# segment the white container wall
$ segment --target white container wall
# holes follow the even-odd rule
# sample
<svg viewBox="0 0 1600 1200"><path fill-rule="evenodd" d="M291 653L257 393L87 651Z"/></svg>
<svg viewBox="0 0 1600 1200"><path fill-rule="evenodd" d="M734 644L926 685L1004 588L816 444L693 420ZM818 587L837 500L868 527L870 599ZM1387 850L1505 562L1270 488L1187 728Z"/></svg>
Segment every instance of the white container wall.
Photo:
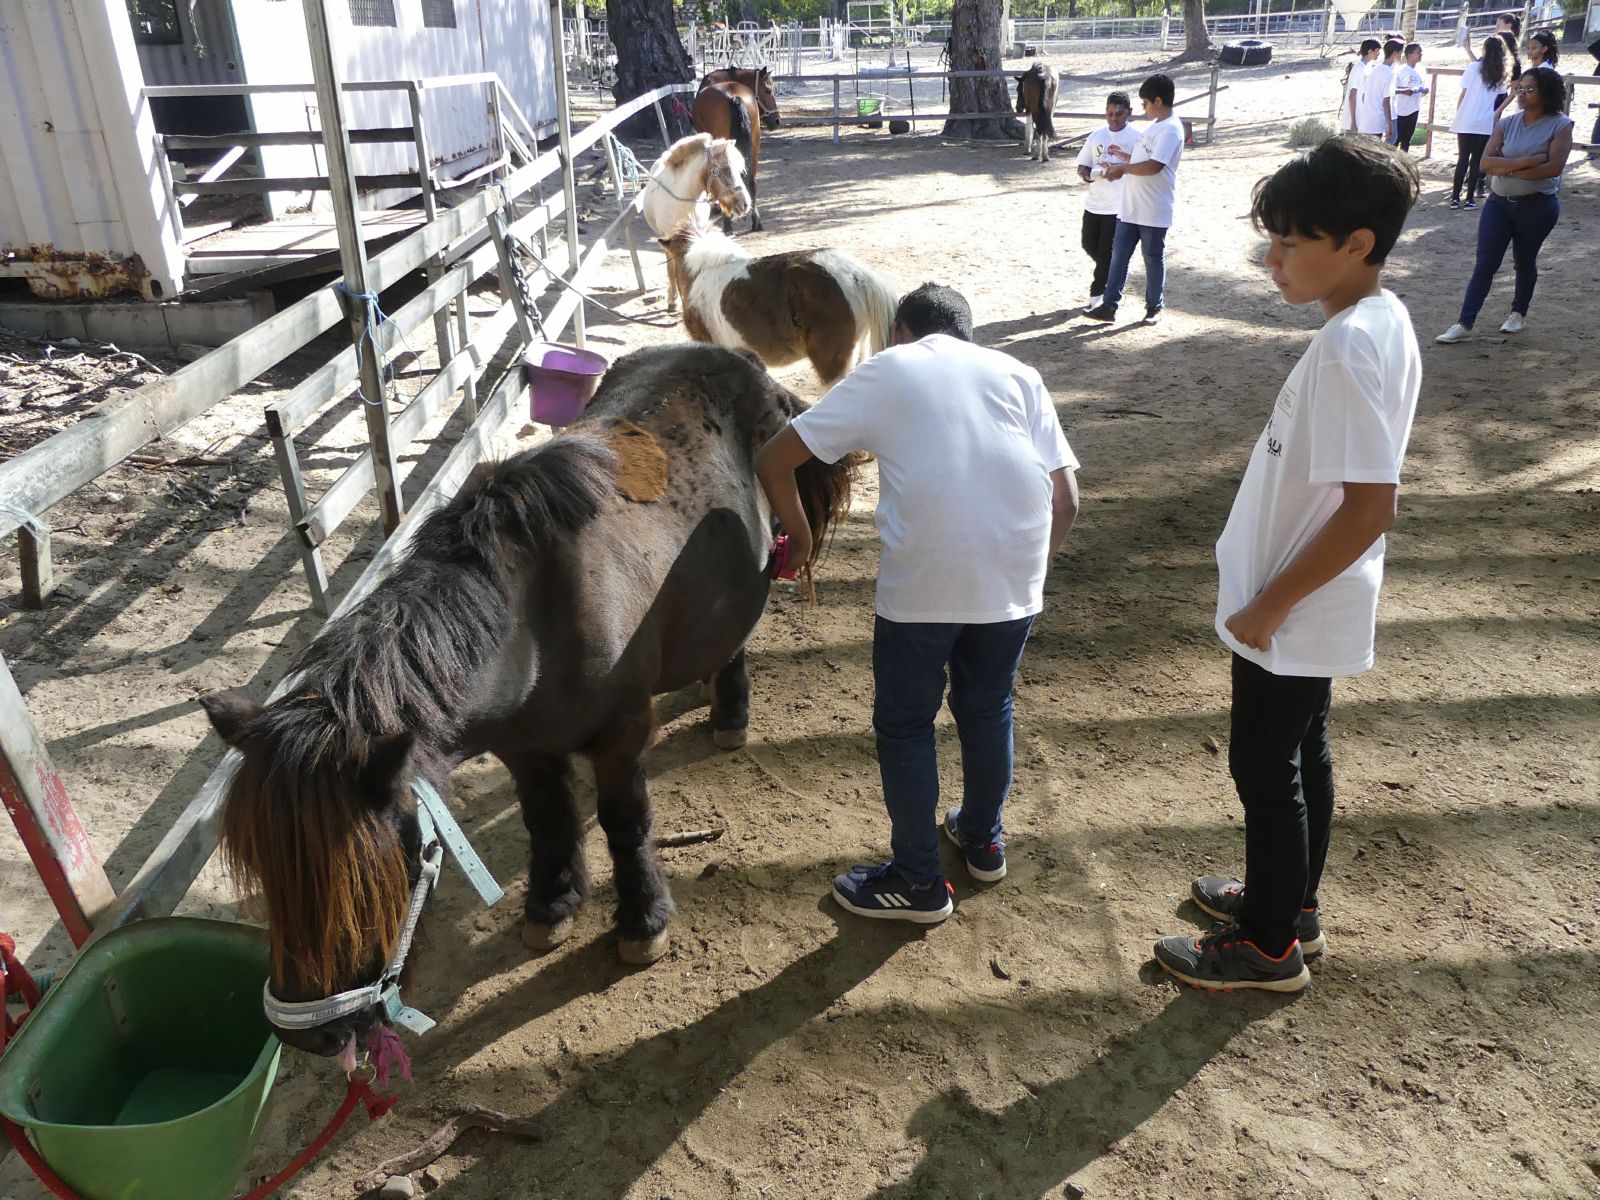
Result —
<svg viewBox="0 0 1600 1200"><path fill-rule="evenodd" d="M154 124L139 91L143 84L125 0L3 0L0 4L0 274L24 277L41 297L96 296L132 289L152 299L175 294L181 281L181 255L156 156Z"/></svg>

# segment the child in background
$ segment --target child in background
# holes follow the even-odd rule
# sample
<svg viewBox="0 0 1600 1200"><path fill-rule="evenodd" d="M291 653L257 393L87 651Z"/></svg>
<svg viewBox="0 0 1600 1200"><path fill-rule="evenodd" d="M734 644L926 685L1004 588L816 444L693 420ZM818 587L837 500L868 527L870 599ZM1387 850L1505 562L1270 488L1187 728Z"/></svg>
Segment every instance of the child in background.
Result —
<svg viewBox="0 0 1600 1200"><path fill-rule="evenodd" d="M1407 310L1381 283L1382 268L1419 193L1418 173L1411 159L1369 138L1349 135L1331 138L1256 185L1252 220L1270 234L1265 264L1286 303L1319 303L1326 319L1274 401L1216 549L1220 577L1215 630L1233 653L1229 768L1245 811L1245 879L1205 875L1190 885L1195 904L1220 921L1208 935L1165 937L1154 946L1158 965L1189 984L1212 990L1257 989L1296 993L1311 981L1304 957L1324 949L1319 893L1334 809L1334 781L1328 731L1332 681L1373 667L1375 622L1387 531L1395 515L1400 471L1420 390L1422 361Z"/></svg>
<svg viewBox="0 0 1600 1200"><path fill-rule="evenodd" d="M1077 169L1080 179L1090 185L1084 204L1082 223L1082 247L1095 263L1088 308L1101 304L1110 265L1118 212L1124 186L1123 180L1110 181L1104 178L1104 167L1108 161L1127 161L1131 156L1140 136L1128 124L1131 114L1131 101L1127 93L1119 91L1109 94L1106 101L1106 124L1089 135L1077 159ZM1116 147L1124 153L1107 158L1108 147Z"/></svg>
<svg viewBox="0 0 1600 1200"><path fill-rule="evenodd" d="M1339 124L1340 131L1354 131L1359 129L1358 116L1360 97L1364 90L1368 73L1372 70L1382 49L1382 44L1375 39L1368 38L1361 43L1358 58L1351 63L1346 79L1340 105Z"/></svg>
<svg viewBox="0 0 1600 1200"><path fill-rule="evenodd" d="M1395 70L1400 61L1403 44L1397 40L1391 39L1382 46L1383 60L1369 71L1359 98L1357 131L1391 141L1394 131L1394 82Z"/></svg>
<svg viewBox="0 0 1600 1200"><path fill-rule="evenodd" d="M1423 53L1421 45L1414 42L1404 48L1404 63L1396 70L1395 81L1396 100L1395 104L1396 122L1395 145L1403 152L1409 153L1420 112L1421 98L1429 93L1424 77L1417 68Z"/></svg>

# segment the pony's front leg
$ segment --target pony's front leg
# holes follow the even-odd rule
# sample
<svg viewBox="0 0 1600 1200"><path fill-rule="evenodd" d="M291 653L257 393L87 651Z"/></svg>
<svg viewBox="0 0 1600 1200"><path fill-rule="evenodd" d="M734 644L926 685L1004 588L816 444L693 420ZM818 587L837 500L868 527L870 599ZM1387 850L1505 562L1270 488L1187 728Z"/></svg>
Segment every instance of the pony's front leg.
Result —
<svg viewBox="0 0 1600 1200"><path fill-rule="evenodd" d="M616 920L620 937L619 956L625 964L642 965L655 962L666 953L669 944L668 923L675 910L669 887L658 862L651 839L652 813L643 760L652 732L652 714L648 702L633 713L622 715L607 727L588 750L595 772L598 815L612 856L617 899Z"/></svg>
<svg viewBox="0 0 1600 1200"><path fill-rule="evenodd" d="M516 782L524 823L530 835L530 870L522 941L530 950L545 951L560 945L572 932L575 915L589 896L589 880L581 848L581 825L571 794L569 762L565 756L538 756L507 762Z"/></svg>
<svg viewBox="0 0 1600 1200"><path fill-rule="evenodd" d="M732 660L713 674L709 687L711 703L710 718L715 746L724 750L734 750L743 747L748 739L749 709L749 686L745 663L745 651L742 647Z"/></svg>
<svg viewBox="0 0 1600 1200"><path fill-rule="evenodd" d="M1024 137L1022 149L1029 157L1033 158L1033 143L1034 133L1031 114L1027 114L1023 122Z"/></svg>

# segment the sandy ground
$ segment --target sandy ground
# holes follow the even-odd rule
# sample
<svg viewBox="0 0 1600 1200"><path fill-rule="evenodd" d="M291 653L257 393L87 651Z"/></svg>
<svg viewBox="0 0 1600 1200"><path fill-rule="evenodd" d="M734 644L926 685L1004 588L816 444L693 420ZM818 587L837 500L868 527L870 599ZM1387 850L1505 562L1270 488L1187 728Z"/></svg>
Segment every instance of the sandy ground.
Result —
<svg viewBox="0 0 1600 1200"><path fill-rule="evenodd" d="M1334 723L1340 802L1325 894L1330 949L1300 998L1199 996L1151 975L1151 939L1202 924L1184 896L1191 875L1240 868L1240 818L1226 773L1227 655L1212 635L1213 543L1273 395L1319 318L1283 305L1258 266L1261 244L1244 217L1250 185L1284 159L1287 121L1333 108L1338 75L1319 61L1228 72L1217 143L1185 154L1164 325L1101 327L1079 319L1091 267L1078 248L1080 194L1069 156L1039 167L1013 147L869 134L770 137L760 171L768 230L747 240L761 251L836 245L910 286L932 277L971 296L983 339L1038 366L1082 463L1083 508L1021 672L1009 879L981 890L956 879L956 917L925 934L851 920L823 898L837 869L883 855L887 841L870 736L870 616L875 557L870 478L820 577L815 609L781 586L751 647L752 742L740 753L715 752L695 696L664 697L651 773L660 830L726 826L720 843L663 852L680 910L671 954L648 971L623 970L608 932L608 865L597 829L587 843L600 888L568 945L532 960L517 941L526 842L504 771L474 761L453 782L466 827L512 896L486 913L452 872L432 909L410 999L442 1023L413 1046L418 1077L393 1119L356 1130L286 1194L305 1200L351 1196L354 1178L418 1143L454 1104L479 1103L544 1120L549 1138L533 1146L470 1133L418 1180L448 1198L1034 1198L1079 1185L1093 1198L1600 1197L1600 1056L1593 1039L1600 918L1600 676L1595 397L1593 253L1600 217L1595 168L1572 169L1526 334L1437 348L1430 337L1452 322L1472 259L1474 217L1443 208L1446 160L1424 164L1425 191L1388 271L1424 339L1425 382L1389 562L1376 672L1337 686ZM226 685L263 696L315 629L258 416L292 365L184 431L165 451L227 458L223 467L120 469L57 511L57 562L73 586L44 613L8 613L0 641L116 882L126 880L219 756L193 696ZM330 1065L288 1055L254 1171L268 1174L312 1133L338 1094ZM16 846L0 842L5 920L38 965L62 962L64 944ZM618 255L603 283L635 315L660 313L661 260L647 253L644 297ZM329 418L307 436L314 479L348 459L361 440L351 421ZM608 320L592 325L594 344L611 354L677 334ZM329 553L346 587L375 545L359 520ZM232 912L227 882L207 873L187 910ZM38 1197L12 1158L0 1166L0 1196ZM960 786L953 731L942 726L946 790ZM1496 329L1510 293L1503 275L1480 326ZM798 368L782 378L809 397L816 382ZM176 477L233 502L208 507Z"/></svg>

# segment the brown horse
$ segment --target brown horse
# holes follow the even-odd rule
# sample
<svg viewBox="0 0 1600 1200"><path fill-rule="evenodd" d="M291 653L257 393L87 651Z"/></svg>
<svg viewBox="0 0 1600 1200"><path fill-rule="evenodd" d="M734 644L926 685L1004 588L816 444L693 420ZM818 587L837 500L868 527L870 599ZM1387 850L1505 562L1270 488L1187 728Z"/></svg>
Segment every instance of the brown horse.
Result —
<svg viewBox="0 0 1600 1200"><path fill-rule="evenodd" d="M638 350L611 367L582 421L546 445L480 468L447 507L424 520L408 557L364 600L327 626L297 662L298 685L265 708L230 692L201 698L221 739L243 755L220 814L223 852L235 876L264 895L272 950L271 996L289 1005L347 993L377 980L394 953L426 850L415 795L444 790L451 768L477 754L494 754L512 775L532 845L523 937L530 949L547 950L565 940L590 889L581 847L584 825L571 794L569 757L581 753L593 763L598 813L613 859L621 958L648 963L665 953L673 899L653 849L644 757L653 732L652 696L711 679L710 722L719 747L742 746L749 717L744 645L765 607L772 564L773 530L752 469L755 452L803 407L750 356L699 344ZM813 464L801 469L802 502L820 545L848 507L851 467ZM289 1043L320 1055L346 1052L382 1015L362 999L359 1008L306 1028L274 1028Z"/></svg>
<svg viewBox="0 0 1600 1200"><path fill-rule="evenodd" d="M746 168L744 179L750 197L751 231L761 231L762 224L757 203L756 177L759 158L761 132L756 95L742 83L720 82L700 89L691 108L691 122L696 131L710 134L713 139L730 138L745 160ZM724 214L723 231L732 234L733 222Z"/></svg>
<svg viewBox="0 0 1600 1200"><path fill-rule="evenodd" d="M1039 162L1049 162L1049 141L1054 138L1053 115L1058 89L1058 76L1055 67L1035 60L1026 71L1017 76L1017 91L1016 112L1027 115L1028 119L1024 124L1024 150Z"/></svg>
<svg viewBox="0 0 1600 1200"><path fill-rule="evenodd" d="M833 384L849 370L863 341L871 355L889 344L898 294L889 281L849 255L827 248L754 257L734 240L699 222L661 244L667 252L669 277L682 299L685 328L692 339L755 352L769 366L784 366L807 358L825 385Z"/></svg>
<svg viewBox="0 0 1600 1200"><path fill-rule="evenodd" d="M771 131L779 128L781 121L775 87L770 69L765 67L757 69L726 67L708 72L700 81L701 90L718 83L737 83L751 90L756 99L760 113L760 124L764 130Z"/></svg>

